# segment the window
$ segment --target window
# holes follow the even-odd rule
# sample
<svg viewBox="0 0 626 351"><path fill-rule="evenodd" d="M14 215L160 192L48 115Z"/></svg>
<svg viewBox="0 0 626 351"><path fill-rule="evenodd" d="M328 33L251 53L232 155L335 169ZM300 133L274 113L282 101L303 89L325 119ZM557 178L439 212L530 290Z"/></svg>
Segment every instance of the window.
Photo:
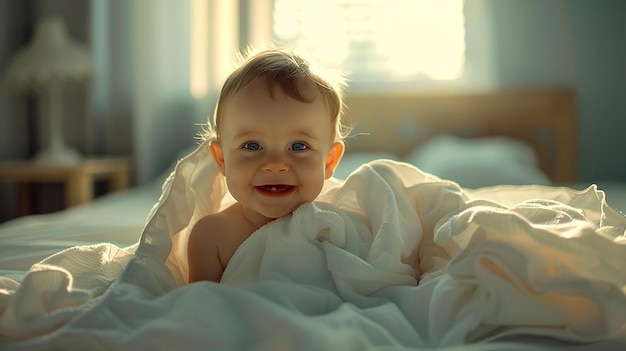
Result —
<svg viewBox="0 0 626 351"><path fill-rule="evenodd" d="M352 83L361 82L432 80L455 80L463 74L465 59L465 33L464 29L463 0L274 0L272 29L274 41L279 44L297 45L305 48L324 65L340 68L346 71Z"/></svg>

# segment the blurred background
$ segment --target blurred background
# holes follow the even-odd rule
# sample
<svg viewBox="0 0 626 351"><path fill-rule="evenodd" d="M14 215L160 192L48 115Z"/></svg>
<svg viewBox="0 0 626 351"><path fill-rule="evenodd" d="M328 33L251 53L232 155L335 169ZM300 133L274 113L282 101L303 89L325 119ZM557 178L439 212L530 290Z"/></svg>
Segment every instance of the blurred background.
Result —
<svg viewBox="0 0 626 351"><path fill-rule="evenodd" d="M234 66L237 52L249 47L262 48L272 43L297 43L328 67L342 70L349 74L350 86L347 93L374 92L390 93L410 91L463 92L537 88L568 87L576 92L578 100L580 177L583 182L626 181L626 42L626 1L614 0L226 0L0 0L0 78L4 76L17 52L33 40L38 22L51 17L62 19L69 37L87 48L92 63L93 75L85 89L64 90L60 95L65 142L86 157L127 156L132 160L132 185L141 185L161 174L184 150L196 144L201 125L211 116L222 81ZM36 94L17 91L4 78L0 86L0 162L32 159L41 145L41 98ZM0 221L16 216L15 202L16 190L12 184L0 182ZM49 202L62 195L53 185L38 191Z"/></svg>

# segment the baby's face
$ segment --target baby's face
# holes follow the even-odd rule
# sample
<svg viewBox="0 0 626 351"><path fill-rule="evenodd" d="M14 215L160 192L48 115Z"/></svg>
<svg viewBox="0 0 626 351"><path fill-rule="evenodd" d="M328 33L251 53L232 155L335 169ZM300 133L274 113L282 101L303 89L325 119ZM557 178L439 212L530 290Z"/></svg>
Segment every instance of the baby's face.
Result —
<svg viewBox="0 0 626 351"><path fill-rule="evenodd" d="M316 97L313 102L302 102L288 96L276 85L272 86L259 79L237 92L224 106L219 135L219 140L211 145L214 157L222 172L226 177L228 189L236 200L241 203L247 217L259 223L289 214L302 204L313 201L319 194L323 186L324 180L332 176L335 167L343 152L343 143L334 141L334 129L328 109L318 90L312 85L303 91Z"/></svg>

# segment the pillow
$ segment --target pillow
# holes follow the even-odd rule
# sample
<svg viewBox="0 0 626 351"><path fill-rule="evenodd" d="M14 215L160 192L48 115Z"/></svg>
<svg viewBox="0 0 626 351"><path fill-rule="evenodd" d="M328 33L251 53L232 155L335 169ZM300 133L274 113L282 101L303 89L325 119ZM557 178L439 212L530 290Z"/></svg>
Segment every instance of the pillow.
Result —
<svg viewBox="0 0 626 351"><path fill-rule="evenodd" d="M523 142L504 137L493 137L473 139L462 138L450 135L445 135L433 139L411 153L405 161L413 164L423 170L444 179L455 181L461 186L467 188L476 188L499 185L527 185L531 184L550 185L550 179L537 167L537 157L532 148Z"/></svg>
<svg viewBox="0 0 626 351"><path fill-rule="evenodd" d="M335 171L333 176L340 179L345 179L355 170L363 164L372 161L379 159L398 159L398 157L391 153L381 152L357 152L355 153L348 153L344 154Z"/></svg>

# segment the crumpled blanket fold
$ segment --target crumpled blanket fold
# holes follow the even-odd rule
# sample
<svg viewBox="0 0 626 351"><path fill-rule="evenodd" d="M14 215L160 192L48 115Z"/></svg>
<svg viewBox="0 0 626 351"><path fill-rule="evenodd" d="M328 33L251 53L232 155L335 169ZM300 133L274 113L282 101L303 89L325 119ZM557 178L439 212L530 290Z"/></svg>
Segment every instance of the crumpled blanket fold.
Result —
<svg viewBox="0 0 626 351"><path fill-rule="evenodd" d="M382 159L362 166L345 181L329 181L318 200L260 228L239 247L224 273L221 284L207 283L187 284L186 242L193 223L205 215L221 210L233 202L205 143L192 153L181 161L167 181L136 248L119 249L109 244L69 249L34 266L23 282L0 279L0 335L20 340L12 346L45 350L49 344L59 348L85 347L126 349L156 347L235 349L254 344L260 349L371 349L376 347L421 348L479 344L485 350L503 340L528 336L547 337L569 343L585 343L606 340L626 324L626 218L607 204L603 192L592 186L583 191L546 186L504 186L470 190L423 172L411 165Z"/></svg>

